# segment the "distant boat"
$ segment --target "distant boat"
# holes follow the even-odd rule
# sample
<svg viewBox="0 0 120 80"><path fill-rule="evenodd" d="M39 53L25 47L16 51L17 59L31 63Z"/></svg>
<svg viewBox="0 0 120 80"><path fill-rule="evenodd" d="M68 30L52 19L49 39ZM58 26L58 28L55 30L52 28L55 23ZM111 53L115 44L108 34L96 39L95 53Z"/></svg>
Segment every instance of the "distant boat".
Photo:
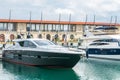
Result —
<svg viewBox="0 0 120 80"><path fill-rule="evenodd" d="M82 54L85 54L85 51L81 50L74 50L76 49L71 50L68 48L67 48L60 46L56 45L50 41L49 40L41 39L17 39L15 40L14 41L14 45L10 47L4 48L3 51L2 55L2 59L5 61L16 63L28 65L35 66L40 66L61 67L71 68L75 66L80 59Z"/></svg>
<svg viewBox="0 0 120 80"><path fill-rule="evenodd" d="M114 26L98 26L100 27L95 27L94 30L112 30L119 29Z"/></svg>

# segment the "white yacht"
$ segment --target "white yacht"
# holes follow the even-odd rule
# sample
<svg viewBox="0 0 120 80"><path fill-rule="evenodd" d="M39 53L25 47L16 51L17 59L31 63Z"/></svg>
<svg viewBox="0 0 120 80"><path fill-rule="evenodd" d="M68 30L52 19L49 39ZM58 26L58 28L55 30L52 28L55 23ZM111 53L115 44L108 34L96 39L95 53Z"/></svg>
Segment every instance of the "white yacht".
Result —
<svg viewBox="0 0 120 80"><path fill-rule="evenodd" d="M116 60L120 60L120 35L101 35L97 36L92 36L84 38L84 41L82 45L84 46L80 46L79 49L85 49L86 51L87 57L96 58L107 59Z"/></svg>
<svg viewBox="0 0 120 80"><path fill-rule="evenodd" d="M86 56L89 57L96 58L107 59L116 60L120 60L120 35L105 35L107 34L102 31L103 30L109 30L118 29L115 27L109 27L111 26L105 27L98 27L94 30L98 30L99 32L99 34L95 35L89 31L89 30L88 26L85 26L85 30L84 32L85 36L81 39L83 39L82 45L78 47L80 48L78 49L84 49L86 52Z"/></svg>

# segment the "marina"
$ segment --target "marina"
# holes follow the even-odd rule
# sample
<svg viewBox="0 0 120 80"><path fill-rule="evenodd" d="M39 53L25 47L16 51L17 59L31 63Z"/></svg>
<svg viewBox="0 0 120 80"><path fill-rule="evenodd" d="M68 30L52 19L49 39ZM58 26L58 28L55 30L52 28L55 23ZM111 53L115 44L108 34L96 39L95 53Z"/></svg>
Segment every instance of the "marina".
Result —
<svg viewBox="0 0 120 80"><path fill-rule="evenodd" d="M120 1L118 0L62 0L64 1L56 0L10 0L1 0L0 5L1 12L0 23L0 80L120 80L120 14L119 16L120 8Z"/></svg>
<svg viewBox="0 0 120 80"><path fill-rule="evenodd" d="M25 41L30 41L33 43L35 43L34 40L43 40L42 44L46 44L44 41L48 43L50 41L46 40L48 41L41 39L15 39L17 40L13 40L13 45L8 46L1 51L2 54L0 62L0 80L41 80L41 79L44 80L119 80L120 78L119 76L120 72L120 61L118 60L106 59L105 54L101 57L103 58L93 57L91 58L88 53L89 58L86 57L84 52L84 57L82 57L83 52L78 48L78 50L76 46L75 48L69 47L60 47L60 45L53 45L53 42L51 47L51 45L47 45L47 47L44 46L43 48L40 43L42 42L39 42L40 46L37 46L38 45L36 42L35 46L36 44L37 47L34 48L27 44L27 45L24 46L31 47L31 48L20 47L20 43L19 46L18 47L18 43ZM50 57L41 57L43 56L43 52L45 52L47 51L48 54L44 53L44 56L48 56ZM28 56L30 57L29 58L23 55L28 55L35 56L33 57ZM57 54L58 50L60 54L60 55L55 56L54 54ZM48 64L51 59L53 63ZM35 59L39 57L38 56L38 55L41 56L40 59ZM30 63L35 64L35 65L28 65ZM69 56L71 58L65 58L67 55L67 57ZM71 48L71 50L70 51L67 49ZM119 56L116 57L114 57L119 59ZM43 61L39 61L43 59L45 60ZM2 77L3 75L8 77ZM18 56L21 54L23 56ZM48 59L47 62L46 61L45 63L46 59ZM63 67L58 67L58 66L62 66ZM22 49L24 49L24 53L23 51ZM49 56L51 54L53 56ZM100 57L100 55L96 55L98 56ZM23 63L27 63L27 66L26 64ZM37 65L40 65L38 66L34 66ZM37 48L41 47L40 48L40 49ZM20 52L21 49L22 52ZM18 53L19 50L20 53ZM13 56L10 55L13 54ZM17 56L17 57L15 56L16 54ZM115 55L110 56L113 57L113 56ZM43 66L44 63L45 66ZM49 65L52 64L52 67L51 66L51 65ZM79 54L79 59L78 57ZM61 59L62 56L62 61ZM17 61L19 62L14 62ZM49 43L51 44L51 42ZM43 51L44 49L45 51ZM37 50L37 54L36 52ZM71 55L72 53L72 57ZM37 57L35 57L36 55ZM60 50L62 51L59 51ZM25 52L26 51L28 52ZM9 53L10 52L12 53ZM50 52L52 53L49 53ZM63 59L64 58L66 59ZM41 65L42 64L42 67Z"/></svg>

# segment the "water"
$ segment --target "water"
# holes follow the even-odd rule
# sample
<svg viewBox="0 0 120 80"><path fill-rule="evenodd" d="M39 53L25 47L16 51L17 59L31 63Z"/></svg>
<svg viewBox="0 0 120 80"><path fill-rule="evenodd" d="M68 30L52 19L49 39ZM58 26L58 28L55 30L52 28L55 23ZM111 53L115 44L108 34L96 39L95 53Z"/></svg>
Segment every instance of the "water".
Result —
<svg viewBox="0 0 120 80"><path fill-rule="evenodd" d="M87 60L81 59L83 60L80 60L76 66L72 69L66 69L50 68L45 68L29 66L22 65L16 64L0 61L0 80L120 80L120 62L118 61L105 60L95 59L91 59Z"/></svg>

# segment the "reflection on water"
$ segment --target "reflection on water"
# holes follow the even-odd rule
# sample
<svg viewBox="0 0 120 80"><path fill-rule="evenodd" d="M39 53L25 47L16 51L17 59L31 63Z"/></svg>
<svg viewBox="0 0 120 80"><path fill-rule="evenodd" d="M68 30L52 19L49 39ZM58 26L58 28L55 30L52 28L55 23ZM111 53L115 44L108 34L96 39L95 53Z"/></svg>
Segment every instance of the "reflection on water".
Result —
<svg viewBox="0 0 120 80"><path fill-rule="evenodd" d="M0 61L0 80L120 80L120 61L105 60L97 59L90 59L86 60L80 60L76 66L72 69L58 69L44 68L29 66L14 64L6 62L4 62Z"/></svg>
<svg viewBox="0 0 120 80"><path fill-rule="evenodd" d="M6 62L0 62L1 69L0 74L3 74L1 75L0 76L0 80L79 80L79 78L72 69L57 69L43 68L30 66L26 66L22 65L14 64Z"/></svg>
<svg viewBox="0 0 120 80"><path fill-rule="evenodd" d="M82 59L74 68L74 69L78 76L79 74L81 78L81 80L120 80L120 61L105 60L99 59L88 59L90 60L86 60L82 61Z"/></svg>

